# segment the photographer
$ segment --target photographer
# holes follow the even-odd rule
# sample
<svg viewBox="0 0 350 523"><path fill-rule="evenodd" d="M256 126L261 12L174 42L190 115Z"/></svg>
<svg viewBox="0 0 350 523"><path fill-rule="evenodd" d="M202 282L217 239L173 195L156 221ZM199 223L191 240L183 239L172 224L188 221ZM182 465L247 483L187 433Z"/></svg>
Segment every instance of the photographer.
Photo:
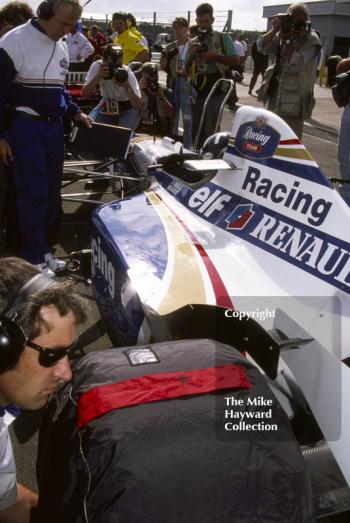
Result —
<svg viewBox="0 0 350 523"><path fill-rule="evenodd" d="M174 107L175 111L173 129L173 133L176 137L179 132L179 124L180 112L182 112L183 128L183 146L187 148L192 148L191 107L185 89L187 78L185 67L186 60L189 47L188 26L186 18L178 17L173 22L172 26L175 30L176 40L167 45L161 55L160 61L160 65L163 70L167 72L167 84L172 90L174 94Z"/></svg>
<svg viewBox="0 0 350 523"><path fill-rule="evenodd" d="M128 66L122 65L123 61L123 50L121 46L109 44L103 48L103 59L93 62L87 74L85 83L82 89L82 97L89 98L99 85L102 98L98 105L93 109L90 115L96 122L122 126L127 128L134 129L139 119L139 110L141 106L141 95L137 80L135 76Z"/></svg>
<svg viewBox="0 0 350 523"><path fill-rule="evenodd" d="M338 158L340 170L340 174L342 179L350 180L350 142L349 138L350 134L350 86L349 91L348 103L345 105L341 120L338 148ZM339 63L337 67L337 74L348 73L346 74L350 75L350 58L343 58Z"/></svg>
<svg viewBox="0 0 350 523"><path fill-rule="evenodd" d="M163 135L171 133L172 121L174 114L174 108L172 102L172 94L170 90L160 85L159 86L158 71L157 65L147 61L141 68L137 74L139 79L139 84L141 91L141 113L140 124L144 132Z"/></svg>
<svg viewBox="0 0 350 523"><path fill-rule="evenodd" d="M205 101L211 89L218 79L225 77L229 66L239 65L239 59L229 34L225 33L220 33L213 30L212 26L214 22L213 9L210 4L205 3L199 5L196 10L196 20L198 27L198 36L194 38L190 41L190 47L186 64L186 72L191 78L191 83L190 96L192 100L192 137L194 142L200 122ZM204 122L199 140L199 147L202 145L206 138L215 132L215 125L223 95L221 90L212 97L207 116Z"/></svg>
<svg viewBox="0 0 350 523"><path fill-rule="evenodd" d="M287 13L275 16L272 20L272 30L258 38L258 50L264 54L276 56L274 66L267 69L265 82L258 98L267 104L267 108L282 117L300 139L302 135L304 119L310 118L315 102L313 91L317 73L317 56L321 48L320 40L316 34L311 28L309 18L309 12L306 6L300 3L295 3L289 7Z"/></svg>

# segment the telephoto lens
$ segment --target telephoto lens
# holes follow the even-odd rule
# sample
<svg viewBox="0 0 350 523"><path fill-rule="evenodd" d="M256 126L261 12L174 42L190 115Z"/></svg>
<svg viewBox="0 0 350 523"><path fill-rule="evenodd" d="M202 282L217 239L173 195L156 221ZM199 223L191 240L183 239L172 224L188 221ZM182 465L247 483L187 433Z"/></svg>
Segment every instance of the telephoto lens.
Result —
<svg viewBox="0 0 350 523"><path fill-rule="evenodd" d="M198 53L199 55L204 53L208 51L210 49L209 48L206 42L206 38L208 34L208 30L206 29L198 29L198 40L199 44L198 49Z"/></svg>
<svg viewBox="0 0 350 523"><path fill-rule="evenodd" d="M147 87L149 94L154 94L158 92L159 88L159 84L156 79L152 78L148 78L150 79L147 79Z"/></svg>
<svg viewBox="0 0 350 523"><path fill-rule="evenodd" d="M208 34L208 30L207 29L203 29L199 28L198 31L198 39L200 43L204 42Z"/></svg>
<svg viewBox="0 0 350 523"><path fill-rule="evenodd" d="M158 75L158 68L156 64L151 64L148 68L149 77L147 79L147 89L149 94L155 94L159 90Z"/></svg>
<svg viewBox="0 0 350 523"><path fill-rule="evenodd" d="M126 82L128 79L128 73L124 68L120 67L116 68L115 69L114 74L114 78L116 82L122 83Z"/></svg>

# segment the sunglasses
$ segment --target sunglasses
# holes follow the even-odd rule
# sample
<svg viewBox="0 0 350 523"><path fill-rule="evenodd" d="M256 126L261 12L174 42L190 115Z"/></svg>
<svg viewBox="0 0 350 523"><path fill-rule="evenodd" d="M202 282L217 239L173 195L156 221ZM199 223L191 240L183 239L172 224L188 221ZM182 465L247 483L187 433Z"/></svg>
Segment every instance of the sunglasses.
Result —
<svg viewBox="0 0 350 523"><path fill-rule="evenodd" d="M39 364L44 367L52 367L61 359L69 355L78 348L76 341L73 344L66 348L54 349L43 347L27 339L27 338L21 326L14 320L4 315L0 314L0 349L2 360L7 362L8 365L13 366L19 358L25 346L27 346L39 352ZM1 359L0 361L0 369L1 367Z"/></svg>
<svg viewBox="0 0 350 523"><path fill-rule="evenodd" d="M47 368L54 366L57 362L65 357L70 355L76 346L76 342L75 342L67 348L53 349L43 347L31 341L27 340L25 345L39 352L39 358L38 360L40 365Z"/></svg>

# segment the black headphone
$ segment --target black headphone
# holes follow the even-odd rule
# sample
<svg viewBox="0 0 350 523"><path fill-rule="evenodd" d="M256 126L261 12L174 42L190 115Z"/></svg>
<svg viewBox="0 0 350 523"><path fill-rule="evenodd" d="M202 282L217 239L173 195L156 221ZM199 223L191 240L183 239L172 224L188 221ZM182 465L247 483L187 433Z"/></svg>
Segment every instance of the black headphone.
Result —
<svg viewBox="0 0 350 523"><path fill-rule="evenodd" d="M56 4L57 4L59 0L46 0L39 4L36 13L38 17L39 18L43 20L48 20L52 18L55 12L56 8Z"/></svg>
<svg viewBox="0 0 350 523"><path fill-rule="evenodd" d="M4 312L0 314L0 374L13 367L18 361L27 341L27 337L21 326L17 321L18 313L23 303L27 301L29 297L57 283L40 272L32 278L22 287Z"/></svg>

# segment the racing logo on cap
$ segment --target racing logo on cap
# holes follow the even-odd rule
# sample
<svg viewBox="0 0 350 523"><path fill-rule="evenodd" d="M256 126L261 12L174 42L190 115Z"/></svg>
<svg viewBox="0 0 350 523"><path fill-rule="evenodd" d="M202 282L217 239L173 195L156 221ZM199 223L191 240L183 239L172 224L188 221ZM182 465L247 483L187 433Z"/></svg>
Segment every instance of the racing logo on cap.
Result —
<svg viewBox="0 0 350 523"><path fill-rule="evenodd" d="M235 141L235 147L241 155L249 159L265 159L273 156L280 140L280 134L273 128L267 124L267 118L260 114L255 121L245 123L240 126L237 133Z"/></svg>

